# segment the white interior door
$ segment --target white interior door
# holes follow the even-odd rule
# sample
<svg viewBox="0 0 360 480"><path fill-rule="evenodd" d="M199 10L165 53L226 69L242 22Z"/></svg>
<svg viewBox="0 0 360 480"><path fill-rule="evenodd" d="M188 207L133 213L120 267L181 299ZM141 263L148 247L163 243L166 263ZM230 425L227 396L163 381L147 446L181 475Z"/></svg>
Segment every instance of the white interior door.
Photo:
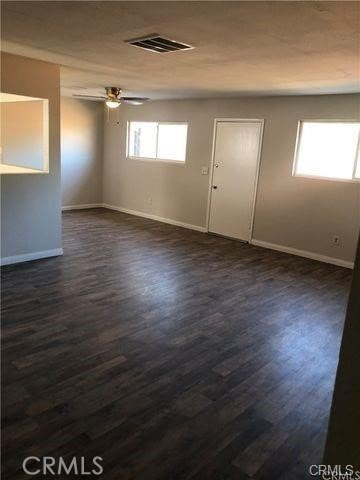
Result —
<svg viewBox="0 0 360 480"><path fill-rule="evenodd" d="M250 240L253 207L257 177L259 153L260 153L263 121L217 121L215 132L215 144L210 201L209 222L209 231L218 234L246 241Z"/></svg>

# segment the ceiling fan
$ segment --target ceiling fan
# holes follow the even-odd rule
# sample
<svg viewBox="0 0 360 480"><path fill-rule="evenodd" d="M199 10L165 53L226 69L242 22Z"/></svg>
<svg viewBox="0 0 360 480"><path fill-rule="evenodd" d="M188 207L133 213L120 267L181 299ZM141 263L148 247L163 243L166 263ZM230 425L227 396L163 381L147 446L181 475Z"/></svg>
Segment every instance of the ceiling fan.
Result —
<svg viewBox="0 0 360 480"><path fill-rule="evenodd" d="M73 97L91 98L105 100L105 104L110 108L117 108L122 103L134 105L139 105L150 99L143 97L121 97L122 90L118 87L105 87L106 96L98 96L86 95L74 94Z"/></svg>

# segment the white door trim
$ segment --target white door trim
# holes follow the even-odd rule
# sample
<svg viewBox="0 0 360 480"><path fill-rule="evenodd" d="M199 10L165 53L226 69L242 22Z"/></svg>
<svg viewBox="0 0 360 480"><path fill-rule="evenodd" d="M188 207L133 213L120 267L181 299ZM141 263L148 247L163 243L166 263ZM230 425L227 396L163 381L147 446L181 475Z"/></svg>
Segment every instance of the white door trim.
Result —
<svg viewBox="0 0 360 480"><path fill-rule="evenodd" d="M214 168L215 153L217 124L221 122L238 123L248 123L252 122L257 123L261 123L261 127L259 144L259 148L257 160L254 190L250 226L250 238L249 243L251 243L253 236L253 231L255 214L255 210L258 186L258 182L260 169L260 165L262 150L264 126L265 121L264 119L244 118L214 118L213 134L212 151L211 159L209 180L208 191L207 210L206 217L206 232L209 232L210 214L211 198Z"/></svg>

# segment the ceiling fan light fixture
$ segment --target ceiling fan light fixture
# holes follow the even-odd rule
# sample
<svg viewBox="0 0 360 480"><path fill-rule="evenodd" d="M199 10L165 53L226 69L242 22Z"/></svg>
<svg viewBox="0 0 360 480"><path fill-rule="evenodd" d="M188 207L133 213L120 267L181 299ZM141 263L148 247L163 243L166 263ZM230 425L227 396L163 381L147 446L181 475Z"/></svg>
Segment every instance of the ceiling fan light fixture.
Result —
<svg viewBox="0 0 360 480"><path fill-rule="evenodd" d="M108 107L112 109L118 108L120 104L121 103L117 100L112 100L110 99L105 102Z"/></svg>

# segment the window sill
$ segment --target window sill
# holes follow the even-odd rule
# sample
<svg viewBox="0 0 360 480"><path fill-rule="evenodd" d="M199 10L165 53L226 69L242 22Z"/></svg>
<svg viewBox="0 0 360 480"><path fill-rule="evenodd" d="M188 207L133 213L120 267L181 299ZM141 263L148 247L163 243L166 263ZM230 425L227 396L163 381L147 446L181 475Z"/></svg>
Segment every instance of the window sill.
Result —
<svg viewBox="0 0 360 480"><path fill-rule="evenodd" d="M185 165L186 161L166 159L153 158L143 157L137 157L127 156L126 159L128 160L132 160L148 162L161 163L173 164L180 165Z"/></svg>
<svg viewBox="0 0 360 480"><path fill-rule="evenodd" d="M302 178L314 180L321 180L337 182L354 183L360 183L360 178L358 179L355 178L351 179L335 178L331 177L317 176L313 175L297 174L293 174L292 177L298 178Z"/></svg>
<svg viewBox="0 0 360 480"><path fill-rule="evenodd" d="M10 165L2 163L1 165L0 163L0 174L49 174L49 170L40 170L27 167L23 167L12 165Z"/></svg>

